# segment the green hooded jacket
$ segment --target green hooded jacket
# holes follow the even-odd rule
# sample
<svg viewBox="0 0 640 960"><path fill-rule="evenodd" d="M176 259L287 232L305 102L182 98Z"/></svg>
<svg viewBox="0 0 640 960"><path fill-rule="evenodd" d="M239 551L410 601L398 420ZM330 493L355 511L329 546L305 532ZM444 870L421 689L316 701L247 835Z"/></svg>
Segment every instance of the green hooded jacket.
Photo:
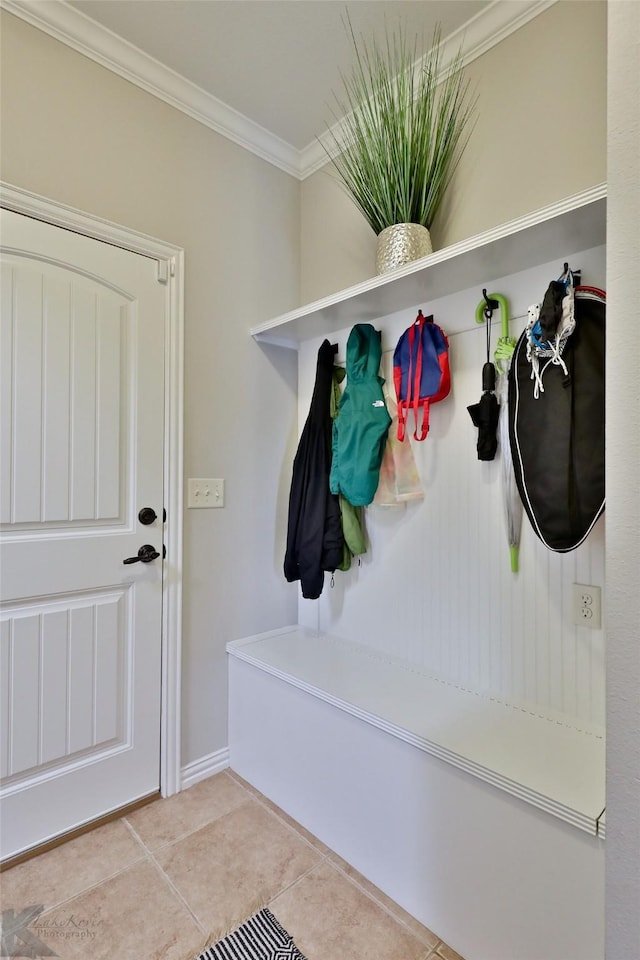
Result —
<svg viewBox="0 0 640 960"><path fill-rule="evenodd" d="M353 506L365 506L372 502L379 482L379 472L391 419L386 408L382 390L384 380L379 374L382 351L380 333L370 324L356 324L351 331L347 344L347 385L340 400L339 411L333 425L333 453L330 477L331 493L340 494Z"/></svg>

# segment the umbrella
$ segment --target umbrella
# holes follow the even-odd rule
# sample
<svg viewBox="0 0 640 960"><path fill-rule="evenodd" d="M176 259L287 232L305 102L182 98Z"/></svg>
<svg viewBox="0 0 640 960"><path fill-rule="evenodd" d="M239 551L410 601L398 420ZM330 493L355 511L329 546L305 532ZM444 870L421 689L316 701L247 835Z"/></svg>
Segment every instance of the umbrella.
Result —
<svg viewBox="0 0 640 960"><path fill-rule="evenodd" d="M486 461L493 460L497 449L497 430L499 419L499 406L497 398L494 392L496 382L493 364L487 363L484 368L491 368L491 372L483 373L483 383L484 391L478 403L467 407L473 423L478 429L477 452L479 460Z"/></svg>
<svg viewBox="0 0 640 960"><path fill-rule="evenodd" d="M518 572L519 548L523 511L523 507L515 480L509 435L508 398L508 377L511 360L516 344L516 339L509 336L508 323L508 310L506 298L499 294L491 294L489 298L500 306L502 326L501 333L494 354L494 359L498 374L497 389L499 404L498 441L501 453L501 470L503 490L503 500L512 572ZM476 322L481 322L486 306L486 302L481 302L476 311Z"/></svg>
<svg viewBox="0 0 640 960"><path fill-rule="evenodd" d="M483 366L482 375L482 383L483 393L479 402L467 408L473 423L478 429L477 452L479 461L489 461L494 459L497 448L497 431L499 416L499 405L495 394L496 382L496 370L490 359L491 318L494 310L499 305L497 300L488 299L484 289L485 303L480 303L481 316L478 320L478 309L475 316L478 323L486 319L487 341L487 360Z"/></svg>

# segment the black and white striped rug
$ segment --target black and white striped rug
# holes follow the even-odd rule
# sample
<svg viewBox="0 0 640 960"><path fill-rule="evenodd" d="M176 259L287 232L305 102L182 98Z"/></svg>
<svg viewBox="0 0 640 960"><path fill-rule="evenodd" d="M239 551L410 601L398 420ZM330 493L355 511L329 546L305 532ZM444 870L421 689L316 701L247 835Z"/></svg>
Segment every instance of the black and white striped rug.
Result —
<svg viewBox="0 0 640 960"><path fill-rule="evenodd" d="M268 909L264 908L245 921L242 925L202 953L196 960L308 960L297 948L291 937Z"/></svg>

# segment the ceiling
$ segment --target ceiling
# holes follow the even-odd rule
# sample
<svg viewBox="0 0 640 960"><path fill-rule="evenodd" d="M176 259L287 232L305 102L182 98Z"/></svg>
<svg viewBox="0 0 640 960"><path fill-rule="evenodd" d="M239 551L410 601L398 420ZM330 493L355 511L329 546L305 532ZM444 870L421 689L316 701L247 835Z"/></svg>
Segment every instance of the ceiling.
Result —
<svg viewBox="0 0 640 960"><path fill-rule="evenodd" d="M346 26L348 17L357 38L384 40L385 30L402 26L411 41L415 36L417 57L430 47L435 26L439 23L443 39L443 67L462 45L466 64L552 5L556 0L321 0L0 0L2 7L291 174L302 179L326 163L326 154L319 140L341 117L336 98L342 91L341 72L348 74L354 53Z"/></svg>
<svg viewBox="0 0 640 960"><path fill-rule="evenodd" d="M342 3L338 0L76 0L68 5L99 23L298 150L306 148L332 122L333 91L340 91L340 70L348 69L352 55L344 21L347 12L357 35L382 37L386 21L392 26L402 22L418 39L420 54L429 46L435 24L441 22L443 37L454 32L488 5L488 0L379 0Z"/></svg>

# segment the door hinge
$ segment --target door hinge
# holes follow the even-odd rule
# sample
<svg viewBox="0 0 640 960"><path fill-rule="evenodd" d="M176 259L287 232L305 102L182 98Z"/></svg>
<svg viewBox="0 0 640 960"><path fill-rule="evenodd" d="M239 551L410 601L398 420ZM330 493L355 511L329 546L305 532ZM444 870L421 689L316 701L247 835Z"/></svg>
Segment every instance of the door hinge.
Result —
<svg viewBox="0 0 640 960"><path fill-rule="evenodd" d="M169 261L165 260L157 260L157 281L164 284L168 282L169 277L170 265Z"/></svg>

